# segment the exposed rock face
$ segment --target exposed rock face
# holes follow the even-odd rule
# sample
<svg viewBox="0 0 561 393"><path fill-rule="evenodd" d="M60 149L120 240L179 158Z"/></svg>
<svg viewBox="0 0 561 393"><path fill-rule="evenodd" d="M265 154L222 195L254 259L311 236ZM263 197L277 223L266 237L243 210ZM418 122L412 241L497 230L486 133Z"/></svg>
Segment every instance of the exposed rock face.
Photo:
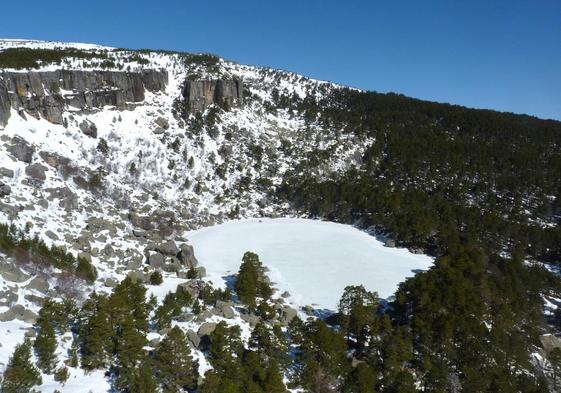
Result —
<svg viewBox="0 0 561 393"><path fill-rule="evenodd" d="M22 138L17 136L12 138L9 144L7 149L10 154L15 158L20 161L26 162L27 163L31 163L33 156L35 152L35 148Z"/></svg>
<svg viewBox="0 0 561 393"><path fill-rule="evenodd" d="M243 106L243 82L239 79L224 80L223 78L216 80L204 80L186 81L183 93L183 96L189 106L190 110L197 111L201 111L211 104L217 104L221 105L226 104L232 106Z"/></svg>
<svg viewBox="0 0 561 393"><path fill-rule="evenodd" d="M0 72L0 126L5 126L10 116L10 107L20 110L24 110L31 115L36 116L40 115L49 121L56 124L62 124L64 111L66 106L71 106L81 109L89 109L102 107L108 105L124 108L127 102L142 102L145 97L145 90L155 92L164 90L168 80L167 71L147 70L140 72L83 71L60 70L47 72Z"/></svg>

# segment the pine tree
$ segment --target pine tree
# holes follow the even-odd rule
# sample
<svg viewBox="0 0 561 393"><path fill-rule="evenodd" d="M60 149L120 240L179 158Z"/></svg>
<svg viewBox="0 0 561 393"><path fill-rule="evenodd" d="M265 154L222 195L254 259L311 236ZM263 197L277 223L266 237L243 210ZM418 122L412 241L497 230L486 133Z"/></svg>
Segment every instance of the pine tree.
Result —
<svg viewBox="0 0 561 393"><path fill-rule="evenodd" d="M131 393L156 393L156 385L154 381L152 371L149 365L145 361L138 369L134 371L131 378L130 385L125 390Z"/></svg>
<svg viewBox="0 0 561 393"><path fill-rule="evenodd" d="M69 372L68 368L63 366L55 371L54 376L55 381L59 382L64 384L68 379L70 375Z"/></svg>
<svg viewBox="0 0 561 393"><path fill-rule="evenodd" d="M241 302L247 305L252 309L256 307L256 300L258 284L258 279L259 273L257 269L258 257L256 254L250 252L246 252L243 257L236 283L236 290Z"/></svg>
<svg viewBox="0 0 561 393"><path fill-rule="evenodd" d="M272 362L267 369L265 378L263 386L263 391L269 393L286 393L287 391L283 381L283 377L281 372L278 366L275 362Z"/></svg>
<svg viewBox="0 0 561 393"><path fill-rule="evenodd" d="M112 342L113 332L110 325L106 305L106 299L102 297L98 298L94 297L97 303L93 306L96 308L85 324L80 330L80 337L82 344L82 367L89 370L106 367L109 362L109 357L112 352Z"/></svg>
<svg viewBox="0 0 561 393"><path fill-rule="evenodd" d="M260 297L265 300L268 300L272 294L272 289L268 282L263 265L261 263L257 254L248 251L243 256L235 287L241 302L245 304L252 309L255 309L257 305L256 298Z"/></svg>
<svg viewBox="0 0 561 393"><path fill-rule="evenodd" d="M156 350L153 361L156 378L165 393L170 393L179 392L185 389L195 389L197 385L198 375L198 363L193 361L190 348L184 332L177 326L170 330L165 338L161 341Z"/></svg>
<svg viewBox="0 0 561 393"><path fill-rule="evenodd" d="M146 360L146 352L143 347L148 343L144 332L138 330L135 325L132 315L127 315L118 327L115 339L115 350L117 359L116 366L117 379L116 384L121 389L126 389L130 386L136 375L138 367Z"/></svg>
<svg viewBox="0 0 561 393"><path fill-rule="evenodd" d="M56 365L57 361L57 357L55 352L57 347L57 343L55 331L50 321L43 319L39 319L38 324L38 333L34 343L34 348L38 358L37 363L40 369L47 373L51 373Z"/></svg>
<svg viewBox="0 0 561 393"><path fill-rule="evenodd" d="M27 340L23 343L17 345L4 373L4 378L2 382L2 393L19 393L28 392L34 386L42 383L42 381L39 370L31 363L31 344L29 340Z"/></svg>
<svg viewBox="0 0 561 393"><path fill-rule="evenodd" d="M79 257L77 261L76 274L79 277L83 279L89 283L93 283L97 277L97 272L96 268L92 265L90 261L85 258Z"/></svg>

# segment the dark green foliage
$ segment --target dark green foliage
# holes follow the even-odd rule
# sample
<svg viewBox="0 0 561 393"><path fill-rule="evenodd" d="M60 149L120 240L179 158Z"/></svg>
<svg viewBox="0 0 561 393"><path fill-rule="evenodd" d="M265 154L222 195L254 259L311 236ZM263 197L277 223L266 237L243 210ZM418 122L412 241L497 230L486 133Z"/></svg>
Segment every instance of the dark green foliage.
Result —
<svg viewBox="0 0 561 393"><path fill-rule="evenodd" d="M53 325L51 321L41 318L37 324L38 333L34 343L34 349L37 356L37 364L40 369L47 373L51 373L56 365L57 359L55 352L57 347L57 342Z"/></svg>
<svg viewBox="0 0 561 393"><path fill-rule="evenodd" d="M103 154L103 155L107 155L109 148L107 142L104 138L100 138L97 146L97 150Z"/></svg>
<svg viewBox="0 0 561 393"><path fill-rule="evenodd" d="M328 386L334 388L339 385L339 378L343 376L347 371L348 364L346 354L347 348L344 337L341 333L335 331L329 327L322 320L311 320L304 326L304 335L302 344L300 346L300 352L299 357L303 365L303 367L300 377L301 385L311 390L318 389L318 386Z"/></svg>
<svg viewBox="0 0 561 393"><path fill-rule="evenodd" d="M17 69L32 68L37 68L42 64L60 64L64 58L88 59L97 58L102 58L107 57L106 52L95 53L72 48L41 49L23 48L9 48L0 52L0 68L13 68Z"/></svg>
<svg viewBox="0 0 561 393"><path fill-rule="evenodd" d="M154 321L160 329L166 328L170 327L172 319L180 315L183 307L187 307L192 305L193 301L190 294L185 291L179 291L176 293L168 293L165 297L162 303L156 310L154 316Z"/></svg>
<svg viewBox="0 0 561 393"><path fill-rule="evenodd" d="M314 167L323 165L330 156L320 157L325 151L318 151L316 160L306 160L286 175L278 195L291 201L295 207L310 214L344 222L359 223L365 227L374 225L380 233L389 233L404 246L419 247L440 255L453 251L454 243L461 238L475 240L491 251L513 250L519 247L532 256L559 260L561 253L560 199L553 196L559 195L561 166L561 123L524 116L465 108L412 99L396 95L358 92L340 88L318 103L311 98L304 100L279 100L279 105L285 105L304 113L321 113L322 126L348 133L358 138L376 138L366 150L358 169L320 181L310 174ZM537 220L554 224L549 226L540 225Z"/></svg>
<svg viewBox="0 0 561 393"><path fill-rule="evenodd" d="M105 367L109 364L110 357L113 352L113 347L112 338L114 333L111 327L107 306L108 299L104 296L98 295L94 293L82 308L81 315L82 321L79 332L81 341L82 363L82 367L88 370Z"/></svg>
<svg viewBox="0 0 561 393"><path fill-rule="evenodd" d="M18 231L15 226L9 226L4 224L0 224L0 251L8 256L12 257L19 263L25 264L30 263L39 268L55 267L72 273L77 275L77 271L79 263L74 256L63 249L55 246L48 247L43 240L37 237L30 238L24 231ZM91 273L91 268L86 270Z"/></svg>
<svg viewBox="0 0 561 393"><path fill-rule="evenodd" d="M157 393L156 385L153 378L151 367L145 361L138 369L133 372L131 377L130 384L123 390L132 393Z"/></svg>
<svg viewBox="0 0 561 393"><path fill-rule="evenodd" d="M153 360L153 366L156 375L156 379L162 388L163 392L168 393L180 392L187 389L195 389L197 385L198 373L198 363L193 361L190 348L185 335L179 327L175 327L170 330L165 338L161 341L156 350Z"/></svg>
<svg viewBox="0 0 561 393"><path fill-rule="evenodd" d="M272 290L267 279L262 265L257 254L248 251L244 254L235 287L240 300L249 307L253 309L257 307L256 299L259 297L266 300L269 299L272 294Z"/></svg>
<svg viewBox="0 0 561 393"><path fill-rule="evenodd" d="M346 287L339 303L339 311L341 315L341 323L346 335L355 339L358 345L364 345L369 336L372 332L374 323L376 319L376 314L379 304L379 299L376 293L372 293L365 290L364 286L361 285L357 286L348 286Z"/></svg>
<svg viewBox="0 0 561 393"><path fill-rule="evenodd" d="M88 259L82 257L78 257L77 261L76 274L78 277L83 279L89 283L93 283L97 277L97 271L95 267L91 263Z"/></svg>
<svg viewBox="0 0 561 393"><path fill-rule="evenodd" d="M55 381L59 382L64 384L68 379L70 375L69 372L68 368L63 366L59 368L55 371L54 376Z"/></svg>
<svg viewBox="0 0 561 393"><path fill-rule="evenodd" d="M39 372L31 362L31 344L28 339L23 343L17 345L9 361L3 376L2 387L2 393L22 393L30 391L32 387L42 383L42 380Z"/></svg>
<svg viewBox="0 0 561 393"><path fill-rule="evenodd" d="M163 277L160 271L154 271L150 276L150 284L155 285L161 285L163 282Z"/></svg>

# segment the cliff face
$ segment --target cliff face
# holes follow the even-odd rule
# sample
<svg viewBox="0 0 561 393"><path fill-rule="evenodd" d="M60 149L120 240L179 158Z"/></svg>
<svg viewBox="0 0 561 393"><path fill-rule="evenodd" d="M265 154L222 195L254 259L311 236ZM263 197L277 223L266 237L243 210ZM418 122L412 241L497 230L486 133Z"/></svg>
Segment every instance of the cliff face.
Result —
<svg viewBox="0 0 561 393"><path fill-rule="evenodd" d="M140 102L144 100L145 90L155 92L164 90L168 80L167 72L163 71L148 70L141 72L83 71L60 70L49 72L29 72L25 73L11 72L0 72L0 126L5 126L10 116L10 107L19 110L23 110L33 116L42 116L52 123L61 124L63 120L62 114L68 105L80 109L89 109L98 108L108 105L124 108L127 102Z"/></svg>
<svg viewBox="0 0 561 393"><path fill-rule="evenodd" d="M190 109L194 111L201 111L211 104L217 104L221 105L226 103L231 106L243 106L243 82L239 79L233 79L229 80L221 79L216 80L204 80L186 81L183 96L188 104Z"/></svg>

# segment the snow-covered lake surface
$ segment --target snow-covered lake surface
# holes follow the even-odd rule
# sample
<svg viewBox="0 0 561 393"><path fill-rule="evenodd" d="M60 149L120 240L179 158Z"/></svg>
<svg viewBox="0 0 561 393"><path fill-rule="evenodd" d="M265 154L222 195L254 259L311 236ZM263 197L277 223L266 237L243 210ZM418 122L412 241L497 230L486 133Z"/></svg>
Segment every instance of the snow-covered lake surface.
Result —
<svg viewBox="0 0 561 393"><path fill-rule="evenodd" d="M185 233L193 247L199 262L206 268L209 278L216 284L224 285L224 277L237 272L244 252L249 251L257 253L264 265L270 269L269 276L281 292L287 290L291 293L290 301L298 305L311 305L316 308L335 310L345 286L363 284L368 290L375 291L384 299L392 295L400 283L420 270L426 270L432 265L433 259L427 256L414 254L405 249L389 248L375 238L349 225L305 219L280 218L276 219L258 219L238 220Z"/></svg>

